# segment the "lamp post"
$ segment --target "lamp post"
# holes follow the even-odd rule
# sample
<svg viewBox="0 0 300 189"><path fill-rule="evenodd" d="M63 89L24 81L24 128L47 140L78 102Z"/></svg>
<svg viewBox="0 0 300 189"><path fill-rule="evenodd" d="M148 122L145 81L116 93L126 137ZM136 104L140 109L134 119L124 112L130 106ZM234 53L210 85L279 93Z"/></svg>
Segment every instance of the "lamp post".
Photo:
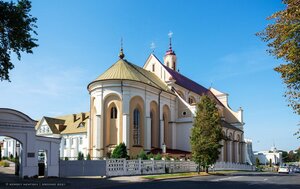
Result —
<svg viewBox="0 0 300 189"><path fill-rule="evenodd" d="M162 145L162 153L165 154L166 152L166 144L164 142Z"/></svg>

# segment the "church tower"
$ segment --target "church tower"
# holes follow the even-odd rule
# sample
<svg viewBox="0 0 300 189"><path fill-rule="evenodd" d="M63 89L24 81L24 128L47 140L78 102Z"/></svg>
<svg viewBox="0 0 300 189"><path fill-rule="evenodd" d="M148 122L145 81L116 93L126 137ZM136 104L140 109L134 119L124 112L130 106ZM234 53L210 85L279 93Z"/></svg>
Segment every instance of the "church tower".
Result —
<svg viewBox="0 0 300 189"><path fill-rule="evenodd" d="M177 70L176 59L176 55L174 51L172 49L172 42L171 44L172 40L171 42L172 37L172 33L169 33L169 40L170 38L169 48L166 52L165 56L164 57L164 65L170 68L175 71Z"/></svg>

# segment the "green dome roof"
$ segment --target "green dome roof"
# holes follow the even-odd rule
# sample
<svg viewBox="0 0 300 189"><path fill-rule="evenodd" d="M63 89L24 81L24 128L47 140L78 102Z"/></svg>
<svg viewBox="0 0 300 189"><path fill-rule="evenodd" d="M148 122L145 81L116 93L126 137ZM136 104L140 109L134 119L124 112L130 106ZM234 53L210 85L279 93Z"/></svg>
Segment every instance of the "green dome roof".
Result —
<svg viewBox="0 0 300 189"><path fill-rule="evenodd" d="M111 80L130 80L144 83L163 90L171 92L170 91L166 84L162 81L153 73L138 66L131 63L124 59L120 59L108 69L95 80L94 82L98 81Z"/></svg>

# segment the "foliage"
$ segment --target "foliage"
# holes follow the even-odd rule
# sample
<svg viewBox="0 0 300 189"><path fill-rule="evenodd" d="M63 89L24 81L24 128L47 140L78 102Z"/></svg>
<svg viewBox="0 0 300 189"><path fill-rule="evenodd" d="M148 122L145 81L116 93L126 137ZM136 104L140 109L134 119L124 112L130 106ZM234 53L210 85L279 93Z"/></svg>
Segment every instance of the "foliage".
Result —
<svg viewBox="0 0 300 189"><path fill-rule="evenodd" d="M269 167L272 167L272 159L269 159Z"/></svg>
<svg viewBox="0 0 300 189"><path fill-rule="evenodd" d="M147 160L148 159L147 155L144 151L143 149L139 152L138 157L139 158L143 160Z"/></svg>
<svg viewBox="0 0 300 189"><path fill-rule="evenodd" d="M9 76L9 71L13 69L14 67L10 56L12 52L16 54L19 61L21 58L21 52L33 53L32 49L38 46L36 43L37 39L33 38L32 35L33 34L37 35L36 31L33 29L38 27L35 24L38 19L34 17L30 14L31 8L31 2L28 0L20 0L16 3L12 1L10 2L5 2L0 0L0 80L6 80L10 81Z"/></svg>
<svg viewBox="0 0 300 189"><path fill-rule="evenodd" d="M129 158L127 154L127 148L125 144L126 143L119 143L121 144L117 145L115 149L114 149L111 157L114 158L124 158L128 159Z"/></svg>
<svg viewBox="0 0 300 189"><path fill-rule="evenodd" d="M91 157L89 153L88 152L86 159L87 160L91 160Z"/></svg>
<svg viewBox="0 0 300 189"><path fill-rule="evenodd" d="M295 152L291 150L292 151L286 152L287 151L282 151L282 156L283 162L287 163L288 162L295 162L300 161L300 152L298 148Z"/></svg>
<svg viewBox="0 0 300 189"><path fill-rule="evenodd" d="M77 160L84 160L84 154L81 152L79 152L77 158Z"/></svg>
<svg viewBox="0 0 300 189"><path fill-rule="evenodd" d="M150 153L150 155L149 153L147 157L150 161L151 158L155 158L154 157L153 153Z"/></svg>
<svg viewBox="0 0 300 189"><path fill-rule="evenodd" d="M219 149L223 146L219 143L223 138L221 125L220 122L220 117L214 101L207 96L203 95L200 101L197 105L196 117L195 117L193 126L190 140L192 149L192 156L194 161L200 166L204 167L208 173L208 167L216 162L220 153Z"/></svg>
<svg viewBox="0 0 300 189"><path fill-rule="evenodd" d="M65 157L64 160L67 161L70 159L67 157Z"/></svg>
<svg viewBox="0 0 300 189"><path fill-rule="evenodd" d="M154 160L161 160L162 159L162 155L159 153L158 153L154 156Z"/></svg>
<svg viewBox="0 0 300 189"><path fill-rule="evenodd" d="M5 167L9 167L9 163L5 161L0 161L0 166Z"/></svg>
<svg viewBox="0 0 300 189"><path fill-rule="evenodd" d="M255 166L258 167L260 166L260 162L259 158L256 158L255 162Z"/></svg>
<svg viewBox="0 0 300 189"><path fill-rule="evenodd" d="M290 107L292 107L295 113L300 114L300 73L300 13L299 8L300 0L281 0L286 5L286 9L280 11L275 13L266 19L270 20L274 20L273 24L269 24L262 32L256 33L263 41L268 43L268 52L272 55L278 59L282 59L286 62L279 66L275 68L275 71L279 72L283 81L286 85L287 89L285 93ZM300 139L300 128L297 134Z"/></svg>
<svg viewBox="0 0 300 189"><path fill-rule="evenodd" d="M11 154L10 153L9 159L12 160L13 159L13 155Z"/></svg>

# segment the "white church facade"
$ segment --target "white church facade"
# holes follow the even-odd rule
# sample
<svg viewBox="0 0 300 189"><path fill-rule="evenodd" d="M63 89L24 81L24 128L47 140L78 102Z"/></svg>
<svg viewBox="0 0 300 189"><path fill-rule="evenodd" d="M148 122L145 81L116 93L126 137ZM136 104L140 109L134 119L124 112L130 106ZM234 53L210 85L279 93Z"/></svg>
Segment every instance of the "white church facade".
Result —
<svg viewBox="0 0 300 189"><path fill-rule="evenodd" d="M219 161L241 163L245 163L245 157L243 110L233 111L228 104L228 94L219 91L213 88L206 88L179 73L176 66L176 55L170 46L164 57L163 63L152 53L148 58L142 68L126 60L122 48L119 56L119 60L108 69L95 80L88 85L88 90L90 94L90 124L87 129L88 141L88 150L92 157L106 157L119 143L124 142L128 150L129 156L134 157L142 150L148 152L161 151L166 144L166 153L172 154L173 152L187 154L191 151L190 140L191 130L196 109L196 104L200 101L201 95L207 95L214 99L219 110L222 121L223 134L227 136L227 140L222 141L223 147L221 150Z"/></svg>
<svg viewBox="0 0 300 189"><path fill-rule="evenodd" d="M241 108L234 112L228 105L228 94L219 91L213 88L206 88L177 72L177 59L170 42L170 46L166 53L162 63L154 54L150 54L143 67L140 67L126 60L122 48L119 56L119 60L87 86L90 96L90 112L57 117L56 118L44 117L36 124L37 135L59 138L61 139L60 150L60 157L63 158L67 157L76 159L78 152L84 153L85 158L88 154L94 159L109 157L109 155L119 143L125 142L130 157L135 158L141 150L154 153L162 153L165 148L168 155L190 156L190 136L196 109L196 103L199 102L202 95L209 95L216 103L222 120L221 122L223 133L226 139L221 142L223 146L218 161L227 162L242 163L246 163L246 154L244 136L244 130L243 111Z"/></svg>

